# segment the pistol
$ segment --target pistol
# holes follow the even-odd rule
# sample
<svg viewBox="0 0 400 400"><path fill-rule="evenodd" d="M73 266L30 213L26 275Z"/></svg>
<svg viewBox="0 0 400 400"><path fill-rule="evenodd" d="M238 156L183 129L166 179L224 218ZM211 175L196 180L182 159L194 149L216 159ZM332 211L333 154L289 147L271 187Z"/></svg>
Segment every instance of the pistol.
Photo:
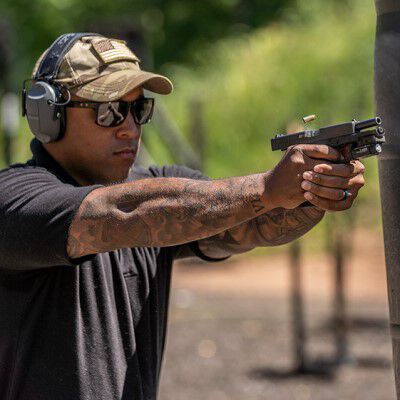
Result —
<svg viewBox="0 0 400 400"><path fill-rule="evenodd" d="M346 161L358 159L380 154L382 151L382 144L385 143L385 131L380 117L376 117L371 119L360 121L354 119L350 122L324 127L317 130L307 130L291 134L278 134L275 138L271 139L272 150L286 150L288 147L299 144L323 144L336 148L340 151L346 150Z"/></svg>

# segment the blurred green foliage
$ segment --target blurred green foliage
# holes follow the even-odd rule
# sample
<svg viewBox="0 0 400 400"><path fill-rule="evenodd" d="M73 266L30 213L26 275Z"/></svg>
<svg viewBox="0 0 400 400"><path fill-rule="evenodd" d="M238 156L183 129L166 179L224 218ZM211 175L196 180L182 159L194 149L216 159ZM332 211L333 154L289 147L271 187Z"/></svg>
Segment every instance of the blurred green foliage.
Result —
<svg viewBox="0 0 400 400"><path fill-rule="evenodd" d="M336 1L300 0L295 14L290 12L285 21L234 39L222 40L205 52L195 68L191 67L171 66L169 71L176 88L175 93L165 99L167 106L184 131L188 131L189 123L188 105L193 97L200 97L204 103L208 143L207 154L207 171L217 176L245 173L270 167L280 158L281 154L270 152L269 141L276 133L283 133L290 122L300 122L303 115L317 114L318 118L312 125L319 126L350 120L368 118L373 115L373 57L375 22L374 12L372 3L368 5L364 0L353 0L343 17L343 6L339 6Z"/></svg>
<svg viewBox="0 0 400 400"><path fill-rule="evenodd" d="M124 29L133 29L143 34L146 44L151 50L153 61L156 68L160 68L164 64L170 62L189 62L206 45L221 38L250 31L256 27L262 26L279 17L281 10L293 0L256 0L249 2L242 0L205 0L201 1L175 0L119 0L110 2L109 0L98 0L94 2L75 0L0 0L0 18L7 22L12 43L12 81L19 84L22 76L29 76L33 62L59 35L66 32L87 31L100 26L99 32L118 32Z"/></svg>

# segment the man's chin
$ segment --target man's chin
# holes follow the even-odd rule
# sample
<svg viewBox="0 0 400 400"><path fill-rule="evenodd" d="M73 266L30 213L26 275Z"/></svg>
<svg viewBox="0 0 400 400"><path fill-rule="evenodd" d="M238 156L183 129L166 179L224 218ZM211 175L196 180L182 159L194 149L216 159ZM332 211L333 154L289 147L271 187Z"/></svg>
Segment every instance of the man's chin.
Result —
<svg viewBox="0 0 400 400"><path fill-rule="evenodd" d="M101 181L97 183L109 185L110 184L114 184L123 183L127 181L131 168L132 167L126 167L128 168L124 168L124 170L116 172L112 174L110 174L101 178L100 177Z"/></svg>

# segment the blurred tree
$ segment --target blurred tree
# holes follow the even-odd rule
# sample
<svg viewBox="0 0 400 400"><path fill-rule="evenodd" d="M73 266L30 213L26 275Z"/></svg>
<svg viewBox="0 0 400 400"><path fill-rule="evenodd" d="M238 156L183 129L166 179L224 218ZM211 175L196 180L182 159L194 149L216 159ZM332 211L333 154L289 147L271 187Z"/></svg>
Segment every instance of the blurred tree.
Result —
<svg viewBox="0 0 400 400"><path fill-rule="evenodd" d="M246 32L263 25L280 16L282 9L293 0L257 0L250 2L242 0L205 0L200 2L183 0L120 0L112 2L105 0L98 0L94 2L84 2L77 0L0 0L0 14L10 23L19 39L13 46L13 59L15 67L11 79L15 84L19 84L21 77L29 74L33 60L37 58L42 50L50 44L60 34L72 31L85 31L89 27L104 25L106 31L111 31L110 24L115 29L121 26L128 26L134 30L142 31L147 45L153 51L155 67L159 69L168 62L190 62L198 50L211 42L224 37Z"/></svg>
<svg viewBox="0 0 400 400"><path fill-rule="evenodd" d="M11 59L11 49L13 40L11 31L10 27L8 23L4 18L0 17L0 52L1 56L0 61L0 92L8 89L7 85L8 81L7 77L10 63Z"/></svg>
<svg viewBox="0 0 400 400"><path fill-rule="evenodd" d="M6 129L9 127L6 120L6 114L4 111L3 95L11 89L10 79L9 79L12 50L13 40L12 30L6 18L0 17L0 55L1 53L0 62L0 162L4 159L6 163L9 163L11 158L11 142L10 131Z"/></svg>

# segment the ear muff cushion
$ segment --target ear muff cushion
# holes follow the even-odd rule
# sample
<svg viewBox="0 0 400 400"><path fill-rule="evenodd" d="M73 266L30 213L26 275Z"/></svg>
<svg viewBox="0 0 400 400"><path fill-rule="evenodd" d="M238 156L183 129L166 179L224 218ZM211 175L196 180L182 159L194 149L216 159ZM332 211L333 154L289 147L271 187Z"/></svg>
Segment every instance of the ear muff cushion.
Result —
<svg viewBox="0 0 400 400"><path fill-rule="evenodd" d="M61 94L58 88L46 82L39 81L33 84L26 95L26 110L28 123L31 130L41 143L48 143L58 140L63 135L65 128L65 109L61 106L57 106L52 103L58 103Z"/></svg>

